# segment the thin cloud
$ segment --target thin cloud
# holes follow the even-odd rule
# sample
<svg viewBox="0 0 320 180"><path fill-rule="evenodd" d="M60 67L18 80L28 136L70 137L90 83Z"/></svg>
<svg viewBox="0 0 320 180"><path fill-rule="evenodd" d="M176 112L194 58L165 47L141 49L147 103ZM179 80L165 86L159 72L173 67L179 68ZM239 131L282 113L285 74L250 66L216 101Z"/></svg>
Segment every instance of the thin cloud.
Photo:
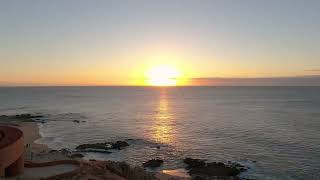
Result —
<svg viewBox="0 0 320 180"><path fill-rule="evenodd" d="M310 76L306 76L288 77L275 77L247 78L217 78L213 77L201 78L193 78L192 80L192 84L197 85L205 85L226 86L320 86L320 75L314 75Z"/></svg>
<svg viewBox="0 0 320 180"><path fill-rule="evenodd" d="M320 72L320 69L307 69L304 71L313 72Z"/></svg>

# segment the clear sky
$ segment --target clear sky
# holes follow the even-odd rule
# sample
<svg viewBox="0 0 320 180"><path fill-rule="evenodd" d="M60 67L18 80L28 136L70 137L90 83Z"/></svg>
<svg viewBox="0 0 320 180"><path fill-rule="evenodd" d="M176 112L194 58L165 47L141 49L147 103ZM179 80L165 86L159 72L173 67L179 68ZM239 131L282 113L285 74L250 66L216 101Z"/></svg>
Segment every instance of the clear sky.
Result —
<svg viewBox="0 0 320 180"><path fill-rule="evenodd" d="M150 68L165 65L171 66L178 70L184 79L221 77L228 78L284 77L316 75L320 75L320 0L314 0L207 0L180 1L170 0L145 1L139 0L104 0L98 1L90 0L31 0L27 1L1 0L0 8L0 85L12 84L19 85L142 85L147 73Z"/></svg>

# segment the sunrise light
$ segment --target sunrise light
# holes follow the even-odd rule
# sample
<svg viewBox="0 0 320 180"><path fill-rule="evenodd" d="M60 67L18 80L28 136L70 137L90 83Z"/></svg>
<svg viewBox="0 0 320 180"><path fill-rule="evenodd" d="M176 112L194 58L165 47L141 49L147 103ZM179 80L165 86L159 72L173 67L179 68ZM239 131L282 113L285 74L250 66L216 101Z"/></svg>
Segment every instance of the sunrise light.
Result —
<svg viewBox="0 0 320 180"><path fill-rule="evenodd" d="M155 86L176 86L178 83L178 78L182 77L181 76L181 72L176 68L172 66L168 65L161 65L153 67L146 73L146 75L148 80L147 81L148 85Z"/></svg>

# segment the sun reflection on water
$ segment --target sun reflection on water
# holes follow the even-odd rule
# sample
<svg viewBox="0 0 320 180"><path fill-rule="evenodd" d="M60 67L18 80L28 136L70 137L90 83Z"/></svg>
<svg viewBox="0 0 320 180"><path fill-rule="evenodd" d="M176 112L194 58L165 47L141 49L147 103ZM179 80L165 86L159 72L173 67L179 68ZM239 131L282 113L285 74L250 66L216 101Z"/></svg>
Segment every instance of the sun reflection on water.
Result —
<svg viewBox="0 0 320 180"><path fill-rule="evenodd" d="M169 101L167 94L167 90L165 88L161 90L161 92L159 102L154 115L154 120L153 131L152 135L154 140L159 143L169 144L173 142L175 138L174 119L174 115L170 112Z"/></svg>

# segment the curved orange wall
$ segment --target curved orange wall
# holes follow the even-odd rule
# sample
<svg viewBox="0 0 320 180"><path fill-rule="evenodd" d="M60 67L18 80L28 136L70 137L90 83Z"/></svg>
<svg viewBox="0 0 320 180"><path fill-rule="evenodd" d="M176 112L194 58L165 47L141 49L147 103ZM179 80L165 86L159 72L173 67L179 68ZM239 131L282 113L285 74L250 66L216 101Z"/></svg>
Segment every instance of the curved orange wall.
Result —
<svg viewBox="0 0 320 180"><path fill-rule="evenodd" d="M20 130L16 128L5 126L0 126L0 177L10 176L14 176L18 174L23 172L24 165L23 156L24 149L23 132Z"/></svg>

